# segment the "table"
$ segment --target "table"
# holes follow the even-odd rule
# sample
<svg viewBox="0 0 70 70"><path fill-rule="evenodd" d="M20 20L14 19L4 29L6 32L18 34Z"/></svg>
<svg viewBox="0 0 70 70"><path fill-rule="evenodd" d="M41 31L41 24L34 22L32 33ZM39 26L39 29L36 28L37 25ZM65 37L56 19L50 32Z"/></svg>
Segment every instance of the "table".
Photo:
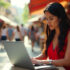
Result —
<svg viewBox="0 0 70 70"><path fill-rule="evenodd" d="M13 66L11 63L7 63L6 66L5 64L2 70L29 70L27 69L26 69L18 67Z"/></svg>
<svg viewBox="0 0 70 70"><path fill-rule="evenodd" d="M30 69L20 68L20 67L16 67L11 64L11 63L7 63L4 65L2 70L29 70ZM59 70L65 70L63 67L57 67ZM42 70L47 70L47 69L42 69ZM48 70L49 70L49 69Z"/></svg>

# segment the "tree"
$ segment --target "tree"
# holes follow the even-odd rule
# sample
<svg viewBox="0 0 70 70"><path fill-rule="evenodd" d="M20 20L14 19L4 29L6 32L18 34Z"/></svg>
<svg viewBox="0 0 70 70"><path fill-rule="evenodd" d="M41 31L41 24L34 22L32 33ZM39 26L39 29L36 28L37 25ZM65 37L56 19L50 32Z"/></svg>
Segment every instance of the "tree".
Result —
<svg viewBox="0 0 70 70"><path fill-rule="evenodd" d="M29 11L28 4L25 4L25 6L23 10L22 19L23 19L23 23L26 23L29 18Z"/></svg>
<svg viewBox="0 0 70 70"><path fill-rule="evenodd" d="M10 5L10 3L6 2L3 1L5 0L0 0L0 9L1 7L4 8L8 8Z"/></svg>

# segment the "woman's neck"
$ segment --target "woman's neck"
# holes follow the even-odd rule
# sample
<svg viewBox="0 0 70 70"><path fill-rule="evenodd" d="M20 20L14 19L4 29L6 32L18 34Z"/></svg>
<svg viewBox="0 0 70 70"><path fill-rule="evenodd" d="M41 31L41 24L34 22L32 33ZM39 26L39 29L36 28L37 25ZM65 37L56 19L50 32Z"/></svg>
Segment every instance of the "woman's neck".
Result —
<svg viewBox="0 0 70 70"><path fill-rule="evenodd" d="M58 36L59 36L60 32L59 28L56 28L55 31L55 35Z"/></svg>

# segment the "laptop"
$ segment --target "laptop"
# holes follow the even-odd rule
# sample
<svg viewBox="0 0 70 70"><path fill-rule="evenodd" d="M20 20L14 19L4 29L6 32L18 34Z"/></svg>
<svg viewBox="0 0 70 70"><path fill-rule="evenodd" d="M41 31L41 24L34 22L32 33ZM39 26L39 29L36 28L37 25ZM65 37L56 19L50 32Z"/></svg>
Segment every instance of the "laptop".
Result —
<svg viewBox="0 0 70 70"><path fill-rule="evenodd" d="M11 42L7 41L5 42L4 43L4 47L10 60L13 65L18 67L22 67L26 69L33 70L40 70L44 68L46 68L48 70L54 70L52 69L57 70L59 70L54 66L49 65L51 66L47 65L43 66L45 65L41 66L37 66L33 64L32 63L29 55L25 47L23 42L22 41L18 42Z"/></svg>

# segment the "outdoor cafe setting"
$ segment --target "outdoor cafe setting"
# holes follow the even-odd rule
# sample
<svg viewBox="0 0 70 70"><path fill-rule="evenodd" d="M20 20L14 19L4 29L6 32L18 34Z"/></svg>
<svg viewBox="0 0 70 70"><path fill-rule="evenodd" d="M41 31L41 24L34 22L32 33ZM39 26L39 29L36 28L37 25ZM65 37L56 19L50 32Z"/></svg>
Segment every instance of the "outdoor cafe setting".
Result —
<svg viewBox="0 0 70 70"><path fill-rule="evenodd" d="M0 0L0 70L70 70L70 0Z"/></svg>

